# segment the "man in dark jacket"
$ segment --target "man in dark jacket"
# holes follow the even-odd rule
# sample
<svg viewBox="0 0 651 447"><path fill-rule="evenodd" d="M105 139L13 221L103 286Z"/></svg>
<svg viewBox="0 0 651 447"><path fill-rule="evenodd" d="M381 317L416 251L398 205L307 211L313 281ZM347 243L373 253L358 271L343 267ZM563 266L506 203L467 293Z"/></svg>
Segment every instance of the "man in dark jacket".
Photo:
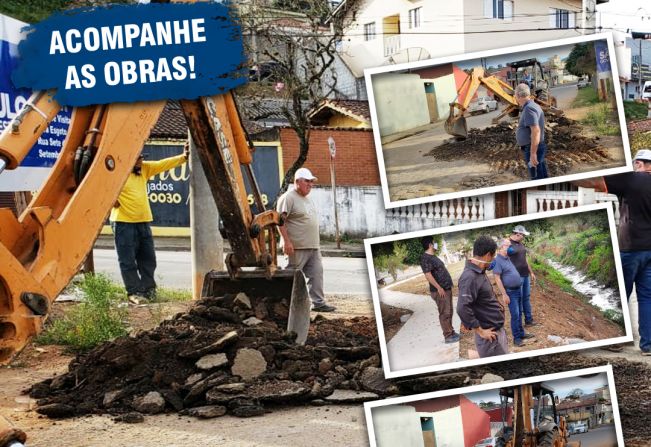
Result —
<svg viewBox="0 0 651 447"><path fill-rule="evenodd" d="M457 312L464 326L474 332L474 340L480 358L501 355L508 353L507 335L504 328L505 316L504 306L496 297L491 284L485 272L494 260L497 247L495 241L488 236L481 236L474 242L473 251L473 257L468 260L459 281L459 296L457 306Z"/></svg>

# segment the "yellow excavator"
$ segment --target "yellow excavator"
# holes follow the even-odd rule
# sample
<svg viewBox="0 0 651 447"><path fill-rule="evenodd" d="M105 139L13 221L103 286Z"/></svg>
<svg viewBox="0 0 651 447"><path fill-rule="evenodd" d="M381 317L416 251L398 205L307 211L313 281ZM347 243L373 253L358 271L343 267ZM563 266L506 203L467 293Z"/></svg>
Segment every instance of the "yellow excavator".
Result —
<svg viewBox="0 0 651 447"><path fill-rule="evenodd" d="M492 123L496 124L506 116L517 116L519 112L519 107L514 95L515 87L492 75L486 75L484 67L474 67L466 72L466 77L457 91L457 95L454 101L450 103L450 113L444 124L444 128L447 133L461 139L466 139L468 135L467 123L465 116L471 101L480 86L484 87L495 95L495 99L507 105L499 116L493 118ZM558 116L563 112L556 108L556 99L550 95L546 86L543 88L536 88L532 99L541 106L546 113L551 113Z"/></svg>
<svg viewBox="0 0 651 447"><path fill-rule="evenodd" d="M75 108L64 146L47 180L21 215L17 218L10 209L0 209L0 364L8 362L40 331L53 301L76 273L90 251L142 148L163 109L165 101L128 104L115 104ZM181 100L184 114L220 214L232 251L226 259L227 272L212 271L205 276L202 296L220 296L226 293L246 292L249 297L265 297L290 300L288 330L298 333L297 342L304 343L309 325L310 302L303 272L277 268L276 253L277 226L282 225L281 216L274 210L265 210L251 166L252 151L231 92L193 100ZM60 109L51 92L40 92L33 95L24 108L0 135L0 170L16 168ZM248 201L244 175L252 191L259 214L253 215Z"/></svg>
<svg viewBox="0 0 651 447"><path fill-rule="evenodd" d="M543 383L534 383L499 389L500 393L503 423L503 428L495 435L498 439L495 447L581 447L580 441L569 442L569 432L565 417L558 415L556 406L558 402L552 387ZM512 421L506 421L507 408L512 408Z"/></svg>

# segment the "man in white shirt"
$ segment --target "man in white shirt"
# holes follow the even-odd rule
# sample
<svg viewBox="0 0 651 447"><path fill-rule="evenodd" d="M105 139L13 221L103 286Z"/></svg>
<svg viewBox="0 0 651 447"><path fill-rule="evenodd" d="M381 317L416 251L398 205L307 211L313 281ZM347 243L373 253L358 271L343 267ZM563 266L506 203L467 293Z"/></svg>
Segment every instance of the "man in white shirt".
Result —
<svg viewBox="0 0 651 447"><path fill-rule="evenodd" d="M289 263L288 267L302 270L306 277L309 292L313 305L313 310L319 312L333 312L336 308L327 304L324 297L323 286L323 268L320 250L319 219L315 204L308 196L316 179L307 168L301 168L296 171L294 178L295 189L287 192L278 199L277 210L284 219L284 225L278 227L283 239L283 250L289 257Z"/></svg>

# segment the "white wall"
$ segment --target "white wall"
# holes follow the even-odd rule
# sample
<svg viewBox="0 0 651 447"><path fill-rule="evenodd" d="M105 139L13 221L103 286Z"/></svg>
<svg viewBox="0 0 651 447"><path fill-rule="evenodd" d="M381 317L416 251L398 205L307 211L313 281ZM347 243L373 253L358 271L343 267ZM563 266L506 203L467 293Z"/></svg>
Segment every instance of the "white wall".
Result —
<svg viewBox="0 0 651 447"><path fill-rule="evenodd" d="M492 194L462 199L454 206L453 201L448 201L397 208L385 210L382 198L382 192L380 186L360 187L351 187L337 186L338 217L340 233L356 238L362 238L387 235L396 231L402 233L474 221L494 219L494 198ZM334 211L332 189L328 187L314 187L309 197L314 201L319 213L321 235L335 236ZM464 215L465 205L476 210L469 216Z"/></svg>
<svg viewBox="0 0 651 447"><path fill-rule="evenodd" d="M445 410L439 411L434 413L430 413L434 420L434 427L436 443L436 447L455 447L464 446L465 444L461 407L455 407Z"/></svg>
<svg viewBox="0 0 651 447"><path fill-rule="evenodd" d="M464 29L466 33L464 37L465 52L471 52L545 41L582 35L582 30L569 29L549 30L541 31L537 28L550 28L549 8L562 9L577 12L575 24L580 27L582 1L572 0L513 0L513 20L485 18L485 2L491 0L464 0ZM490 34L490 39L484 32L499 31ZM532 30L530 31L516 31L508 32L508 30ZM592 30L584 32L588 35Z"/></svg>
<svg viewBox="0 0 651 447"><path fill-rule="evenodd" d="M432 82L433 84L437 102L438 116L442 119L446 119L450 112L450 108L449 104L455 100L457 94L454 74L449 75L434 79L423 79L423 81Z"/></svg>
<svg viewBox="0 0 651 447"><path fill-rule="evenodd" d="M385 136L422 126L430 123L429 112L423 82L419 75L403 73L399 74L391 73L385 73L372 76L372 86L377 114L380 135Z"/></svg>
<svg viewBox="0 0 651 447"><path fill-rule="evenodd" d="M399 13L401 30L400 43L400 49L415 48L424 48L430 53L430 57L434 57L434 51L445 51L447 55L460 54L464 52L463 31L463 21L456 18L463 16L463 0L449 1L364 0L359 3L359 10L356 21L346 32L346 36L344 40L343 50L354 62L358 69L377 67L388 63L388 59L384 55L384 37L382 33L382 19ZM421 27L409 30L409 10L421 6ZM364 41L364 24L375 22L376 34L375 40Z"/></svg>
<svg viewBox="0 0 651 447"><path fill-rule="evenodd" d="M397 446L406 447L424 447L420 418L414 407L395 405L380 407L373 408L371 412L376 442L378 447L393 447Z"/></svg>
<svg viewBox="0 0 651 447"><path fill-rule="evenodd" d="M544 41L592 33L592 30L561 29L557 31L539 30L537 28L549 28L550 22L549 14L550 8L563 9L578 12L575 16L575 25L583 29L582 0L513 0L513 20L485 18L484 9L484 0L424 1L395 0L366 0L359 3L359 10L356 22L347 30L342 50L354 61L355 71L387 64L389 60L384 55L384 42L382 34L382 18L396 14L400 15L401 28L400 45L401 49L412 48L424 48L429 54L430 58L463 54L462 53ZM409 29L409 9L421 7L421 27L416 29ZM376 22L376 36L374 40L364 41L364 23ZM595 27L595 14L586 14L587 27ZM501 31L487 36L482 31ZM530 29L532 31L503 31ZM477 32L478 34L463 34Z"/></svg>

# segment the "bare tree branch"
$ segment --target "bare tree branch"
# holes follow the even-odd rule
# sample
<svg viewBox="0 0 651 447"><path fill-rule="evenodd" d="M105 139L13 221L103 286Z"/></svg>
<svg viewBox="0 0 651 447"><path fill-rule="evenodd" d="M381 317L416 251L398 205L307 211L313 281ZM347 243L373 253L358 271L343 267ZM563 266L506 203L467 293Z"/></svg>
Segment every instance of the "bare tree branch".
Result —
<svg viewBox="0 0 651 447"><path fill-rule="evenodd" d="M324 21L332 14L327 0L276 0L272 2L261 0L251 0L241 11L241 21L251 65L256 66L259 84L266 83L267 89L261 88L253 102L273 97L282 101L279 111L296 133L299 141L299 154L285 174L280 191L281 195L292 181L295 171L303 165L308 157L310 130L308 113L336 92L337 77L334 68L336 62L337 44L342 40L345 18L355 14L330 17L327 26ZM278 9L269 8L269 3Z"/></svg>

